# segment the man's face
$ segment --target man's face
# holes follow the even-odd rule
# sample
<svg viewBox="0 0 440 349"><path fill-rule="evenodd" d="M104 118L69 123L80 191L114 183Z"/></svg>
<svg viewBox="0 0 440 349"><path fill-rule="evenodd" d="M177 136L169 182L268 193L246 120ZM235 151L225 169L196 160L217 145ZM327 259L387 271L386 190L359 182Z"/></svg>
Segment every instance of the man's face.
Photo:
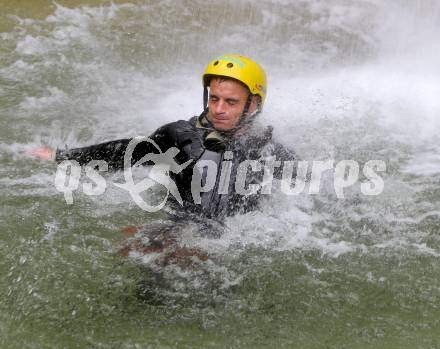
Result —
<svg viewBox="0 0 440 349"><path fill-rule="evenodd" d="M210 90L208 104L209 111L208 116L209 121L213 124L216 129L222 131L227 131L233 129L238 123L243 112L249 93L246 87L239 82L234 80L218 78L213 78L210 82ZM257 106L257 97L254 96L248 111L252 112L255 111Z"/></svg>

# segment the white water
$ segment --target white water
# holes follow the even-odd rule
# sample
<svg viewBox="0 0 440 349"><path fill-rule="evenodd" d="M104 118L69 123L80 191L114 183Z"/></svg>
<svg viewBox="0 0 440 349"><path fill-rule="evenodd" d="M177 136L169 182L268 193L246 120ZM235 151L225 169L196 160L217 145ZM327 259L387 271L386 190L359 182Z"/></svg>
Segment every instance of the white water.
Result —
<svg viewBox="0 0 440 349"><path fill-rule="evenodd" d="M6 41L15 42L15 51L10 58L10 64L0 68L0 78L28 86L18 98L19 102L6 110L5 115L10 118L13 136L6 136L0 147L17 158L19 151L42 143L57 147L86 145L106 140L148 134L161 125L181 118L185 119L200 112L201 98L200 76L207 59L223 52L238 52L252 56L263 64L269 75L269 93L262 120L275 126L275 134L280 141L296 150L305 159L349 158L360 161L379 158L388 162L390 171L386 178L386 189L382 197L372 199L362 198L363 210L360 214L381 222L380 212L390 202L412 201L410 196L419 189L406 182L402 187L403 175L434 176L440 172L439 148L440 112L439 25L439 6L435 3L362 1L350 3L339 1L308 1L295 5L286 1L253 3L241 1L236 12L231 2L223 8L224 13L242 17L249 12L243 23L230 26L228 18L215 18L207 9L194 14L180 2L157 5L114 5L106 7L69 9L58 6L54 14L43 20L17 19L21 31L1 34ZM347 219L356 221L356 214L351 212L350 201L336 202L330 188L325 188L323 198L308 197L272 199L263 212L231 219L228 223L233 229L216 242L208 241L204 246L219 255L232 246L260 246L271 249L314 248L335 256L354 251L365 251L378 245L423 244L423 237L405 234L398 230L390 237L379 238L368 247L345 233L312 228L318 222L329 222L344 211ZM20 191L25 195L48 183L51 169L47 174L34 173L28 177L2 179L2 185L10 187L32 183L33 187ZM97 215L109 213L116 194L111 189L101 201L94 201ZM314 205L321 201L332 203L337 209L317 213ZM183 11L167 23L158 17L162 12L170 16L178 9ZM182 28L169 34L169 26L174 24ZM411 214L398 219L418 219ZM403 195L393 196L396 186ZM204 244L199 238L194 243Z"/></svg>
<svg viewBox="0 0 440 349"><path fill-rule="evenodd" d="M440 7L438 1L385 0L223 1L143 1L143 5L109 5L70 9L60 6L46 19L15 18L16 27L0 35L0 190L2 202L0 213L0 342L6 347L144 348L149 347L263 347L340 348L363 347L438 348L439 292L440 144L439 99ZM130 260L114 254L126 238L120 231L124 226L159 223L161 216L141 211L127 193L110 184L103 196L91 197L75 191L73 205L67 205L53 183L56 165L27 159L22 152L42 144L58 147L87 145L118 138L149 134L162 124L200 113L202 98L200 75L209 59L226 52L238 52L256 59L268 70L269 92L262 121L275 127L275 137L307 160L354 159L362 165L370 159L381 159L387 164L382 195L366 197L357 184L345 190L346 200L336 198L331 176L326 176L320 195L269 196L258 212L230 218L220 239L201 238L194 224L181 227L181 243L208 251L211 258L182 269L172 265L164 268L165 286L146 275L148 268L138 267L137 260L155 269L154 255L139 255ZM147 305L137 298L138 280L144 280L165 295L166 306ZM108 182L123 182L123 175L117 173L107 176Z"/></svg>

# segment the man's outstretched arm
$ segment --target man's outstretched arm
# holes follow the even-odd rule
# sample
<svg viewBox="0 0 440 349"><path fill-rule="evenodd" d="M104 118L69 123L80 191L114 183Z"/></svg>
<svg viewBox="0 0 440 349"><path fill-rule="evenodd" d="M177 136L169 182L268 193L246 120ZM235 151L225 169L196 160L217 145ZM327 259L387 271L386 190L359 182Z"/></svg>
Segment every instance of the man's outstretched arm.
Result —
<svg viewBox="0 0 440 349"><path fill-rule="evenodd" d="M64 150L60 149L55 150L47 147L40 147L27 152L27 155L36 157L41 160L54 160L58 162L65 160L75 160L81 165L85 165L92 160L105 160L108 164L109 170L118 170L124 168L124 156L131 139L124 139L112 141L84 147L68 149ZM157 148L149 142L143 141L136 145L133 151L131 164L133 165L145 155L149 153L158 153ZM149 138L157 143L161 150L166 150L173 143L166 131L166 127L162 127L152 134Z"/></svg>
<svg viewBox="0 0 440 349"><path fill-rule="evenodd" d="M120 139L122 140L117 140L89 146L85 147L62 150L58 149L56 151L54 159L56 162L60 162L64 160L75 160L81 165L85 165L92 160L102 160L106 161L109 167L109 170L115 170L122 169L124 165L124 157L126 149L131 140L132 139Z"/></svg>

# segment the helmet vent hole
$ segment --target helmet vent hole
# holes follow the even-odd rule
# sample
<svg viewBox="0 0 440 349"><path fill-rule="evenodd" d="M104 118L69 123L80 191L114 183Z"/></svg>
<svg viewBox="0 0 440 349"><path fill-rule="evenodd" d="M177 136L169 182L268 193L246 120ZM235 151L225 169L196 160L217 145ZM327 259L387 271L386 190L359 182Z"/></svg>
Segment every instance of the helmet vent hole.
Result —
<svg viewBox="0 0 440 349"><path fill-rule="evenodd" d="M233 63L228 63L227 66L228 68L232 68L233 67Z"/></svg>
<svg viewBox="0 0 440 349"><path fill-rule="evenodd" d="M219 64L219 61L218 60L214 62L213 65L215 66Z"/></svg>

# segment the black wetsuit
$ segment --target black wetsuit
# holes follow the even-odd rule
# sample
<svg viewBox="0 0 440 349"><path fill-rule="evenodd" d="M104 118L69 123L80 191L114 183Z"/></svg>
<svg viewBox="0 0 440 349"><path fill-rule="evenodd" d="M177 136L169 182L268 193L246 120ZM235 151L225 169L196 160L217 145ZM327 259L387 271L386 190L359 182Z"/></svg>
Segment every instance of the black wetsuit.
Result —
<svg viewBox="0 0 440 349"><path fill-rule="evenodd" d="M194 117L187 121L181 120L164 125L154 132L149 138L155 142L163 152L172 147L178 148L179 152L174 159L180 164L192 159L191 164L178 174L169 173L176 184L184 204L184 212L192 212L205 217L218 219L238 213L242 213L254 210L258 207L260 192L249 195L243 195L235 191L235 180L240 163L245 160L258 160L264 166L264 159L275 156L277 161L293 161L296 157L294 152L272 141L272 127L263 128L251 126L238 136L238 131L232 135L219 132L213 129L204 112L199 116ZM92 160L105 160L108 164L109 170L118 170L124 168L124 156L126 148L132 139L121 139L91 146L67 150L57 150L56 159L59 162L63 160L76 160L80 165L85 165ZM191 182L193 177L194 163L202 160L210 160L215 162L218 167L214 188L207 192L200 193L201 199L200 204L194 203L191 187ZM132 165L137 162L148 153L158 153L157 149L150 142L141 142L135 147L132 157ZM245 187L255 183L261 183L263 179L263 167L258 171L247 171ZM223 166L229 166L231 175L229 182L220 183ZM280 177L282 168L275 168L274 177Z"/></svg>

